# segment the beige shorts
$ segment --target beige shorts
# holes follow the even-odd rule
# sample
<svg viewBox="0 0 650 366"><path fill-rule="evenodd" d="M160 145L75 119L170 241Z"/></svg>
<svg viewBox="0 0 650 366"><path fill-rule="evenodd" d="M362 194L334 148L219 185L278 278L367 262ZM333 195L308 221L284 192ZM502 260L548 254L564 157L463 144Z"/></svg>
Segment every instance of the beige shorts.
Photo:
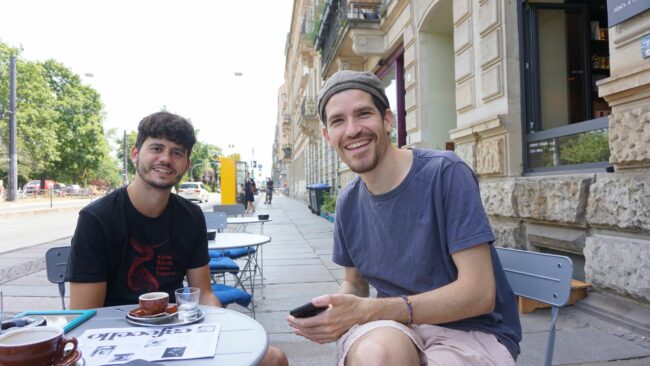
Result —
<svg viewBox="0 0 650 366"><path fill-rule="evenodd" d="M356 340L370 331L382 327L390 327L401 331L410 338L419 351L421 365L426 366L443 365L447 366L454 365L485 365L514 366L515 362L506 347L500 343L494 335L478 331L461 331L433 325L413 325L409 327L394 321L382 320L354 326L337 341L337 357L339 366L343 366L347 353Z"/></svg>

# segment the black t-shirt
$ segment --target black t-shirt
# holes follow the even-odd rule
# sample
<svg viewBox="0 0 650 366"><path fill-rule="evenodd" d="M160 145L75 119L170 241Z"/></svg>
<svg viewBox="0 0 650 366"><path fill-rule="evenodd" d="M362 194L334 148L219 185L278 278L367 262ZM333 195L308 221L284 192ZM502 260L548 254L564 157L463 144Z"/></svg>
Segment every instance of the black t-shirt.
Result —
<svg viewBox="0 0 650 366"><path fill-rule="evenodd" d="M130 202L126 189L122 188L92 203L81 211L72 241L72 248L67 268L66 281L81 283L107 282L107 291L104 306L108 306L137 303L140 295L147 292L161 291L170 293L170 301L174 301L174 290L183 286L183 280L188 269L198 268L210 262L207 247L207 233L203 213L199 207L176 195L170 195L168 205L162 214L156 218L149 218L139 213Z"/></svg>

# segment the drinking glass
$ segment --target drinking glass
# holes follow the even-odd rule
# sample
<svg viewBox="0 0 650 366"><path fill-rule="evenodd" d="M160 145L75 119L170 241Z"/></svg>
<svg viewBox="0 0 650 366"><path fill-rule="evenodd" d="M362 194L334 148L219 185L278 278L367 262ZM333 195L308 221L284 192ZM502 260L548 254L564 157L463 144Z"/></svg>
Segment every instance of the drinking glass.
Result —
<svg viewBox="0 0 650 366"><path fill-rule="evenodd" d="M198 306L200 295L200 289L195 287L184 287L176 290L175 293L176 303L178 307L178 313L179 319L184 320L192 320L197 318L198 314Z"/></svg>

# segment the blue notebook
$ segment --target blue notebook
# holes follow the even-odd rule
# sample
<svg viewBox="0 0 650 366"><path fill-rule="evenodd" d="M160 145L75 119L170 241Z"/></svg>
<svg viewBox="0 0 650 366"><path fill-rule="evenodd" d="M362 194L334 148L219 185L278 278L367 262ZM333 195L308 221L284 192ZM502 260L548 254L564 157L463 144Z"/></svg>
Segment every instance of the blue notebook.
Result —
<svg viewBox="0 0 650 366"><path fill-rule="evenodd" d="M16 315L16 318L28 316L38 316L46 318L47 325L61 326L64 330L64 334L68 332L95 315L97 311L93 309L87 310L55 310L33 311L26 311Z"/></svg>

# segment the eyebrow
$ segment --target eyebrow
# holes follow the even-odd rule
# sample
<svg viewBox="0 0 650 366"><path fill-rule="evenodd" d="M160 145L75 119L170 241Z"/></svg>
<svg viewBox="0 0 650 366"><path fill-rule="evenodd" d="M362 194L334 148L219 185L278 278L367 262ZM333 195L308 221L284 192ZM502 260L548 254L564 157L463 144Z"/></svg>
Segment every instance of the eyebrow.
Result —
<svg viewBox="0 0 650 366"><path fill-rule="evenodd" d="M366 105L368 106L362 106L354 109L353 112L354 114L358 114L362 112L368 111L372 111L371 112L375 110L374 105L372 106ZM329 116L327 119L328 123L331 120L341 116L344 113L339 113Z"/></svg>

